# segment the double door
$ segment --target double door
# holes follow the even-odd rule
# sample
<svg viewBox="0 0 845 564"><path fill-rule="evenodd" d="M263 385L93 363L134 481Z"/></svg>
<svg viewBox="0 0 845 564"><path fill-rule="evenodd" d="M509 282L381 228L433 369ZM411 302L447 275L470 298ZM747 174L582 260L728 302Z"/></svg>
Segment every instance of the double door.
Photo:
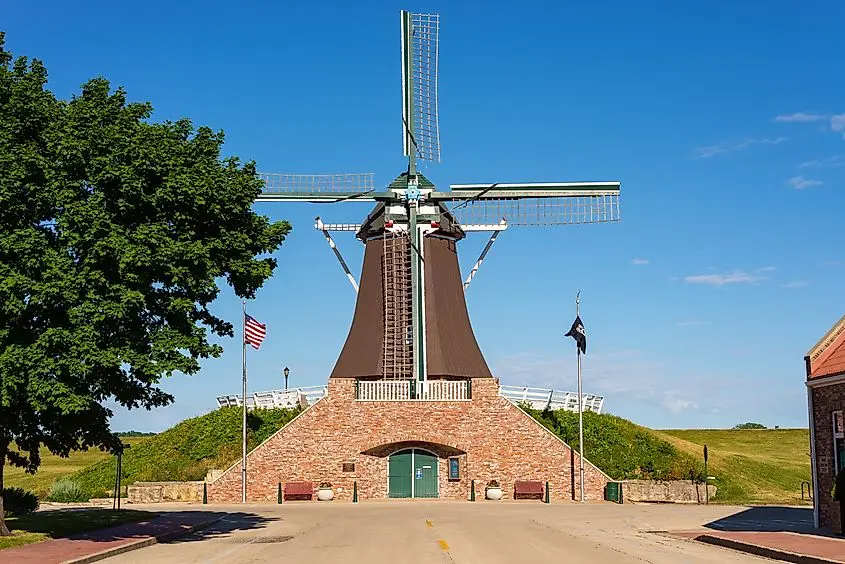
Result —
<svg viewBox="0 0 845 564"><path fill-rule="evenodd" d="M407 449L390 455L388 462L388 498L438 498L438 461L437 457L426 451L418 449Z"/></svg>

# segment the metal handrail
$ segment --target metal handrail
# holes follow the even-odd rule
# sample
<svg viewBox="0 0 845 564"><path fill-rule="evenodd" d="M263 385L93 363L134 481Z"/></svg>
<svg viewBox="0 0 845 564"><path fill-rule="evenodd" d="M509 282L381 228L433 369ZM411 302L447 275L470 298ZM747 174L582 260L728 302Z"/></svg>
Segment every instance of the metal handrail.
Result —
<svg viewBox="0 0 845 564"><path fill-rule="evenodd" d="M812 487L809 481L801 481L801 497L802 501L805 500L805 495L804 493L805 489L804 487L806 483L807 496L806 500L813 501Z"/></svg>

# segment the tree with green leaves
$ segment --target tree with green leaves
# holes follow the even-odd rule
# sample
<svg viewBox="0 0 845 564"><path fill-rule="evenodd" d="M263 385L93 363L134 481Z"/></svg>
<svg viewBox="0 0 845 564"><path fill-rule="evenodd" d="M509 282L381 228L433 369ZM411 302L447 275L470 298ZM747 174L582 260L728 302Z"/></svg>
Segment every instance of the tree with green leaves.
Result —
<svg viewBox="0 0 845 564"><path fill-rule="evenodd" d="M253 163L220 157L224 136L206 127L194 128L190 120L151 122L152 108L148 103L129 103L123 89L112 90L105 78L90 79L70 101L58 100L47 88L47 71L39 59L13 58L0 32L0 494L6 462L33 472L39 467L39 446L65 457L73 450L97 447L115 452L122 443L109 427L110 410L103 403L111 400L128 409L161 407L174 400L157 385L175 372L197 374L200 359L219 357L223 348L209 342L209 335L234 336L232 324L214 315L209 308L225 281L240 298L251 299L277 266L272 256L290 230L288 222L271 222L251 209L262 186ZM0 534L10 534L4 523L0 496Z"/></svg>

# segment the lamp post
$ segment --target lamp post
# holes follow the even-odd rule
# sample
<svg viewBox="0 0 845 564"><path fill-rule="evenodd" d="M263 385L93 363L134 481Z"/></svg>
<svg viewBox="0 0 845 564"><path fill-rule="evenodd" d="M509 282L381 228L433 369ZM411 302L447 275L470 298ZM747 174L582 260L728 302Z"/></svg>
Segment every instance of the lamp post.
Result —
<svg viewBox="0 0 845 564"><path fill-rule="evenodd" d="M288 389L288 378L290 371L288 367L283 368L283 372L285 380L285 391L289 390Z"/></svg>

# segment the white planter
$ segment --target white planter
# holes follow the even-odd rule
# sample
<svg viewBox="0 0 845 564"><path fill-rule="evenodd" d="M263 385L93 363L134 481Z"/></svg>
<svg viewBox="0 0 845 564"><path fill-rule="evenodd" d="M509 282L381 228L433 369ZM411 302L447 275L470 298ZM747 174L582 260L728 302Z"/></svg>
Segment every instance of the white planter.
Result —
<svg viewBox="0 0 845 564"><path fill-rule="evenodd" d="M503 490L499 487L493 488L489 486L486 490L486 498L490 500L500 500L503 495Z"/></svg>
<svg viewBox="0 0 845 564"><path fill-rule="evenodd" d="M334 496L334 491L330 488L319 488L317 494L318 500L323 501L328 501L332 500Z"/></svg>

